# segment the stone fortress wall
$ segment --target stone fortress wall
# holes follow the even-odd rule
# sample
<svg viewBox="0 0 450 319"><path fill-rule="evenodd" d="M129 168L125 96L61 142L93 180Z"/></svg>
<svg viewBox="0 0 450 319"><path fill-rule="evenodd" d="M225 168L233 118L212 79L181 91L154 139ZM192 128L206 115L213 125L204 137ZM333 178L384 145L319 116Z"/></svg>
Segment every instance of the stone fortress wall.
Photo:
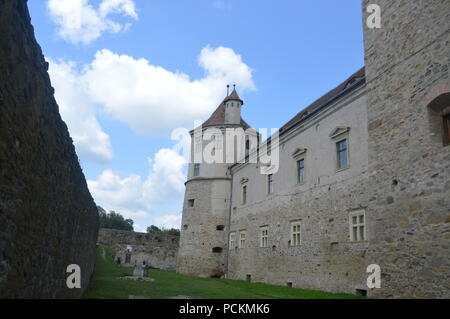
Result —
<svg viewBox="0 0 450 319"><path fill-rule="evenodd" d="M448 1L432 0L398 1L376 0L382 11L382 29L364 29L368 108L369 158L369 190L370 198L367 213L374 222L369 250L366 257L370 263L378 263L382 270L382 289L373 290L373 296L384 297L450 298L450 145L443 145L443 117L450 113L450 85L449 76L450 54L450 6ZM374 2L363 0L363 8Z"/></svg>
<svg viewBox="0 0 450 319"><path fill-rule="evenodd" d="M154 268L170 270L174 270L176 265L176 260L179 241L179 237L175 236L159 235L116 230L106 229L100 229L97 242L108 246L113 250L113 257L116 262L123 266L133 266L141 264L145 261L147 265Z"/></svg>
<svg viewBox="0 0 450 319"><path fill-rule="evenodd" d="M89 191L67 128L60 115L48 74L48 65L35 38L26 0L0 0L0 213L0 298L80 298L88 286L94 267L99 219L96 206ZM81 269L81 289L69 289L66 284L67 266L77 264Z"/></svg>

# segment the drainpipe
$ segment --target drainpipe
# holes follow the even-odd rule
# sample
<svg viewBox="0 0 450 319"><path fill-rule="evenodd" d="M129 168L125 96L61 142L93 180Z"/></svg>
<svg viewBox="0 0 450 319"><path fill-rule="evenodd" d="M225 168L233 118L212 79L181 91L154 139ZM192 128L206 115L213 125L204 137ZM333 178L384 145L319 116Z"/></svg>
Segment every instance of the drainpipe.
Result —
<svg viewBox="0 0 450 319"><path fill-rule="evenodd" d="M228 171L231 177L230 190L230 201L229 206L228 225L226 235L226 245L225 243L226 250L225 271L225 279L228 279L229 254L230 254L229 240L231 224L232 205L233 193L233 181L232 166L228 166Z"/></svg>

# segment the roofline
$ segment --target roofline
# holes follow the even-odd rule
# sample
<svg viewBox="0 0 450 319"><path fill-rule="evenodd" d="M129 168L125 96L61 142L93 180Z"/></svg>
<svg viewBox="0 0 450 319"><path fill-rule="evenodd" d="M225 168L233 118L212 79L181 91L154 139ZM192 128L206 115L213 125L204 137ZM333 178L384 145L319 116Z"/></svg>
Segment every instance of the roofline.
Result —
<svg viewBox="0 0 450 319"><path fill-rule="evenodd" d="M333 103L341 99L353 91L366 83L366 77L364 76L356 82L351 86L346 88L342 91L317 107L315 110L301 118L301 119L282 131L280 128L279 134L280 138L287 133L306 121L313 116L325 109ZM236 163L229 166L229 169L233 169L234 167L244 163ZM269 137L261 144L267 144L272 139ZM259 151L260 147L259 145L255 151Z"/></svg>
<svg viewBox="0 0 450 319"><path fill-rule="evenodd" d="M202 130L207 128L216 127L242 127L242 128L246 127L241 124L233 123L222 123L220 124L211 124L204 126L198 126L198 127L193 129L189 131L189 134L192 135L195 131L201 127L202 129ZM254 129L251 127L249 127L249 129Z"/></svg>
<svg viewBox="0 0 450 319"><path fill-rule="evenodd" d="M366 79L364 75L363 77L355 82L355 84L351 85L352 86L346 88L330 99L323 103L310 113L309 113L293 124L287 128L283 130L281 127L280 132L280 136L285 134L289 131L305 121L334 102L351 92L358 87L366 83ZM267 140L271 139L269 137Z"/></svg>

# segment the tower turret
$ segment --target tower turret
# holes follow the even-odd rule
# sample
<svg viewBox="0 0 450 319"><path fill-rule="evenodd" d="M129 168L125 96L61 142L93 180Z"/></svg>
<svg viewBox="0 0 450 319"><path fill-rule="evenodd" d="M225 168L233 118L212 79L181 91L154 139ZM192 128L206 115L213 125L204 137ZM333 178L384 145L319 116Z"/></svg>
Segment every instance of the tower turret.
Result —
<svg viewBox="0 0 450 319"><path fill-rule="evenodd" d="M225 123L230 124L240 124L241 120L241 109L244 103L237 93L235 87L234 89L230 95L226 98L224 102L225 104L225 120L224 118Z"/></svg>
<svg viewBox="0 0 450 319"><path fill-rule="evenodd" d="M225 275L228 244L229 217L231 210L231 177L229 173L229 167L231 163L225 161L212 163L204 161L196 162L196 155L201 155L211 141L206 137L209 130L213 130L214 151L223 151L226 159L226 129L240 127L245 130L250 127L241 117L240 112L243 102L234 89L220 104L211 116L202 126L191 132L191 160L184 199L180 245L177 257L177 272L181 273L206 277L221 277Z"/></svg>

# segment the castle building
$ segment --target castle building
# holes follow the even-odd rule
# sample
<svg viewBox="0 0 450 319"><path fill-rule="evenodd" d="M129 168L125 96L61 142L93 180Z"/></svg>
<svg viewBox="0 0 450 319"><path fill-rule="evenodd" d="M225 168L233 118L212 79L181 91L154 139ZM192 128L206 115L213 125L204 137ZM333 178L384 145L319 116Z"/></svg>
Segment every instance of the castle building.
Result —
<svg viewBox="0 0 450 319"><path fill-rule="evenodd" d="M270 170L263 173L261 160L251 161L253 155L268 147L270 139L254 148L247 145L245 156L233 156L234 162L208 163L195 161L195 154L208 144L202 135L192 131L192 155L184 203L181 236L177 260L177 272L208 277L224 277L308 289L354 293L376 297L399 298L450 298L450 82L448 78L450 14L448 2L436 0L398 1L378 0L382 15L382 28L369 29L364 20L365 66L335 88L304 109L279 130L279 168L271 174ZM214 152L220 151L229 135L219 133L231 128L244 128L251 139L260 137L239 115L244 103L234 89L199 130L205 133L213 127L216 131ZM381 288L372 288L367 285L369 265L378 265L381 271ZM371 2L362 0L364 12Z"/></svg>

